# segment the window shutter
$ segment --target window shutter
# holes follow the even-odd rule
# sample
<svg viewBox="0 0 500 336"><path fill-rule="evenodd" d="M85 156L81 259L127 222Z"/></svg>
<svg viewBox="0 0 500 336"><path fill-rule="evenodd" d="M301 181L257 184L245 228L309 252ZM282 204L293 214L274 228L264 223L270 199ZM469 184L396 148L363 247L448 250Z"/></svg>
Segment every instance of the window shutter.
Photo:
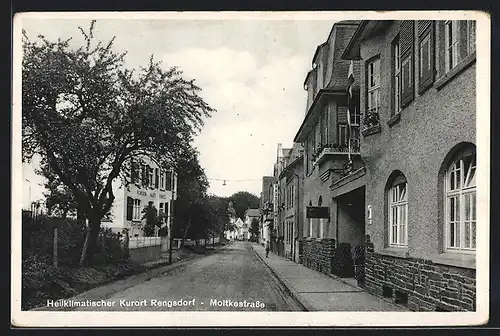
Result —
<svg viewBox="0 0 500 336"><path fill-rule="evenodd" d="M155 188L158 188L159 186L159 175L158 168L155 168Z"/></svg>
<svg viewBox="0 0 500 336"><path fill-rule="evenodd" d="M446 48L446 42L445 21L437 21L436 26L436 33L435 37L436 39L437 48L436 52L438 61L436 65L437 74L437 78L442 77L446 72L446 60L445 62L446 54L445 50Z"/></svg>
<svg viewBox="0 0 500 336"><path fill-rule="evenodd" d="M147 180L148 178L147 166L144 164L140 165L142 166L142 184L143 186L147 186L148 184Z"/></svg>
<svg viewBox="0 0 500 336"><path fill-rule="evenodd" d="M435 57L434 26L431 21L419 21L419 37L418 41L419 49L419 93L421 93L426 89L434 82L435 66ZM426 22L430 22L429 24Z"/></svg>
<svg viewBox="0 0 500 336"><path fill-rule="evenodd" d="M170 191L172 188L171 183L172 185L171 177L172 179L171 173L172 172L168 171L166 173L166 190Z"/></svg>
<svg viewBox="0 0 500 336"><path fill-rule="evenodd" d="M137 162L133 161L132 160L131 169L131 179L132 183L136 183L136 182L138 178L138 166Z"/></svg>
<svg viewBox="0 0 500 336"><path fill-rule="evenodd" d="M468 40L469 40L467 28L467 21L465 20L461 20L459 21L458 22L458 29L459 33L458 34L459 52L458 63L468 55Z"/></svg>
<svg viewBox="0 0 500 336"><path fill-rule="evenodd" d="M409 20L405 20L400 22L400 49L401 55L405 54L408 50L413 48L414 36L414 21Z"/></svg>
<svg viewBox="0 0 500 336"><path fill-rule="evenodd" d="M400 25L400 44L401 66L401 79L402 83L401 98L401 104L403 108L412 101L414 97L414 85L413 56L414 34L414 21L410 20L403 20Z"/></svg>
<svg viewBox="0 0 500 336"><path fill-rule="evenodd" d="M420 20L417 22L418 30L418 34L419 36L423 34L426 30L427 28L431 26L433 21L431 20Z"/></svg>
<svg viewBox="0 0 500 336"><path fill-rule="evenodd" d="M165 214L169 215L169 202L165 202Z"/></svg>
<svg viewBox="0 0 500 336"><path fill-rule="evenodd" d="M126 216L126 220L132 220L133 216L133 209L134 201L131 197L127 197L127 205Z"/></svg>

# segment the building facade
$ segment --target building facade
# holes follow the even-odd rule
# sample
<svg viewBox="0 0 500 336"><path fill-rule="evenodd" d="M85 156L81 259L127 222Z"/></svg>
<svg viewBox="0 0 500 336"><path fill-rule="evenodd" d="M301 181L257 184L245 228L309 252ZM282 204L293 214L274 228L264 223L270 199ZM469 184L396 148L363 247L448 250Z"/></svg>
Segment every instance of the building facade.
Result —
<svg viewBox="0 0 500 336"><path fill-rule="evenodd" d="M261 242L264 246L267 242L271 243L271 237L274 226L274 188L276 180L275 176L263 176L262 182L261 205L261 225L262 227Z"/></svg>
<svg viewBox="0 0 500 336"><path fill-rule="evenodd" d="M349 243L352 248L364 242L364 222L355 212L348 209L339 208L331 189L332 184L345 176L346 172L361 169L364 165L359 151L360 110L352 108L349 104L356 106L359 99L359 81L355 81L350 98L348 95L348 80L350 75L355 78L359 77L359 62L351 62L340 57L357 29L359 21L344 21L334 24L326 42L318 46L313 58L312 67L305 80L304 87L308 92L305 117L293 141L304 146L303 165L303 215L302 236L300 240L302 254L300 259L302 264L324 273L331 273L336 248L339 242Z"/></svg>
<svg viewBox="0 0 500 336"><path fill-rule="evenodd" d="M295 261L299 261L300 254L299 239L302 235L303 211L303 175L303 149L300 144L294 143L285 161L285 164L278 178L284 186L283 192L284 196L283 222L284 232L284 256Z"/></svg>
<svg viewBox="0 0 500 336"><path fill-rule="evenodd" d="M159 167L156 163L146 157L142 157L142 160L135 160L132 164L131 178L132 182L126 185L118 179L113 182L113 187L115 198L111 211L111 216L107 219L103 219L102 226L110 228L115 232L121 232L125 229L128 229L130 237L141 237L145 235L143 230L145 223L143 219L143 210L148 204L152 203L159 212L165 214L164 225L168 225L171 219L172 203L176 199L177 179L176 174L172 169Z"/></svg>
<svg viewBox="0 0 500 336"><path fill-rule="evenodd" d="M376 295L390 298L414 311L474 311L476 299L475 251L476 247L476 85L475 21L434 21L362 21L342 56L347 60L355 60L361 62L360 91L360 105L363 116L361 147L361 155L366 167L366 210L365 214L367 241L365 263L366 290Z"/></svg>

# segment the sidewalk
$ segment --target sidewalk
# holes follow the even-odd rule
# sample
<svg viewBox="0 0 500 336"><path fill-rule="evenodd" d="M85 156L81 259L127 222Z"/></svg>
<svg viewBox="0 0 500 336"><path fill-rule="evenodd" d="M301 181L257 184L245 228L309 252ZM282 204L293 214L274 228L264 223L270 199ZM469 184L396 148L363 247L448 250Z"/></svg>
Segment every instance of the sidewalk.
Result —
<svg viewBox="0 0 500 336"><path fill-rule="evenodd" d="M404 308L367 293L360 288L328 276L270 252L268 258L265 257L265 248L258 244L252 244L252 248L259 258L269 267L272 272L288 290L293 297L299 302L309 311L409 311Z"/></svg>

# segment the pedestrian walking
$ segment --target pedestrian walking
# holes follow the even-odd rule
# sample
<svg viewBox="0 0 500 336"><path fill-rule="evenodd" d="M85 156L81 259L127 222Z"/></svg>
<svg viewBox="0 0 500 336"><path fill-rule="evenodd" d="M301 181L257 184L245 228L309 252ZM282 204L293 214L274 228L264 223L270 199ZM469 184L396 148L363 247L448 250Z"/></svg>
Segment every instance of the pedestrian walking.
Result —
<svg viewBox="0 0 500 336"><path fill-rule="evenodd" d="M266 258L268 258L269 250L270 250L270 246L269 242L266 242L266 246L265 248L266 254Z"/></svg>

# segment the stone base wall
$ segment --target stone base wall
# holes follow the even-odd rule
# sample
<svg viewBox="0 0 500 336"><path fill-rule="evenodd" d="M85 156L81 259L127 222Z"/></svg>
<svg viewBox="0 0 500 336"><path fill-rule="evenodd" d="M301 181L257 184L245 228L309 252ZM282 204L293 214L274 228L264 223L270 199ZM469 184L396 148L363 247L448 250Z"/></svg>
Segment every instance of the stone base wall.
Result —
<svg viewBox="0 0 500 336"><path fill-rule="evenodd" d="M332 270L332 261L334 257L335 249L335 239L326 238L321 240L311 239L306 239L302 240L300 244L302 252L301 254L300 263L307 267L315 270L322 273L326 274L330 274Z"/></svg>
<svg viewBox="0 0 500 336"><path fill-rule="evenodd" d="M144 247L132 249L128 250L132 261L139 263L144 263L157 260L161 258L162 253L162 249L161 245L158 245L154 246Z"/></svg>
<svg viewBox="0 0 500 336"><path fill-rule="evenodd" d="M368 292L377 296L390 298L396 303L406 305L410 310L417 311L476 311L476 274L475 270L436 264L429 260L410 258L400 258L378 254L374 252L373 243L368 242L366 247L365 266L365 288Z"/></svg>

